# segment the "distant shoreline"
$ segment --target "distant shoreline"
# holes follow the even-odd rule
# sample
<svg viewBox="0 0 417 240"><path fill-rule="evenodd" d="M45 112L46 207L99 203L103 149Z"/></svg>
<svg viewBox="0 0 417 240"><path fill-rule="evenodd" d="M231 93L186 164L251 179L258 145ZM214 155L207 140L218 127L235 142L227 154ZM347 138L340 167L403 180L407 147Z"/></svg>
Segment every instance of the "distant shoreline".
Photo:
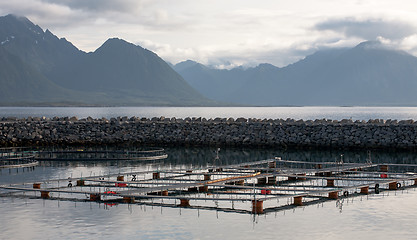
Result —
<svg viewBox="0 0 417 240"><path fill-rule="evenodd" d="M80 119L90 117L100 119L104 117L108 119L126 116L131 117L151 118L163 116L167 118L174 118L200 117L208 119L221 118L242 118L277 119L301 119L305 120L326 119L338 120L347 119L358 120L381 119L390 120L388 119L407 120L412 119L417 121L417 107L341 107L327 106L323 107L319 106L293 107L153 107L150 106L146 107L0 107L0 119L4 117L15 117L21 119L32 117L43 117L52 118L57 117L61 118L70 116L74 116Z"/></svg>
<svg viewBox="0 0 417 240"><path fill-rule="evenodd" d="M410 120L383 120L355 121L348 119L340 120L301 120L287 119L265 120L250 118L217 118L213 119L197 118L186 118L182 119L159 117L152 118L122 117L107 119L95 119L91 118L79 119L75 117L49 118L30 117L25 119L9 118L0 118L0 146L4 147L13 146L36 146L95 145L148 145L171 146L217 146L275 148L283 149L290 148L310 149L314 148L337 149L392 149L417 150L417 122Z"/></svg>

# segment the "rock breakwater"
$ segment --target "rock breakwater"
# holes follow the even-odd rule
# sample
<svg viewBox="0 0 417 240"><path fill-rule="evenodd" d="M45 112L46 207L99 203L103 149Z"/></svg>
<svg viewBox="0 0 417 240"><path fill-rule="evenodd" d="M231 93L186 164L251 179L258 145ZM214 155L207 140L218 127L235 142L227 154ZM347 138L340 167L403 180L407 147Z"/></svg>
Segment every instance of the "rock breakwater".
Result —
<svg viewBox="0 0 417 240"><path fill-rule="evenodd" d="M121 117L108 119L94 119L90 117L83 119L64 117L44 118L31 117L24 119L10 118L0 118L0 146L29 146L76 145L123 145L128 144L181 146L185 145L200 146L233 146L256 147L297 148L325 148L378 149L382 148L391 149L417 149L417 123L412 120L384 120L354 121L346 119L341 121L324 119L316 120L273 119L217 118L213 119L197 118L189 118L181 119L160 117L156 118Z"/></svg>

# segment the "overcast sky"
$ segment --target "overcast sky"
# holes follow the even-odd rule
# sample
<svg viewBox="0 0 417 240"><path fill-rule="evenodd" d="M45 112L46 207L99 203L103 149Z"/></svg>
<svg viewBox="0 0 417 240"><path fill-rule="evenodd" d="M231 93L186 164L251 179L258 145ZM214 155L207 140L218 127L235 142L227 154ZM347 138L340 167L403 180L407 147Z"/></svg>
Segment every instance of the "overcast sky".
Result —
<svg viewBox="0 0 417 240"><path fill-rule="evenodd" d="M64 37L84 52L94 51L110 37L118 37L139 45L155 52L165 60L175 63L189 59L203 63L220 66L225 65L253 65L265 62L281 67L294 62L322 48L354 46L365 40L379 40L417 55L417 2L412 0L291 0L172 0L12 0L0 2L0 15L15 14L26 17L44 29L48 29L59 37Z"/></svg>

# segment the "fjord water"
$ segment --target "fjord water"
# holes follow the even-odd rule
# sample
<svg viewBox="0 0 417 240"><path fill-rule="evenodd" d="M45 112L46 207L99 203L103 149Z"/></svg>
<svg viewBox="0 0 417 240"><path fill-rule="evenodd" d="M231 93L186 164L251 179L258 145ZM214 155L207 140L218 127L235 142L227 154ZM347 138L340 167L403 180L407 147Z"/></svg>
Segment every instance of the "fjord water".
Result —
<svg viewBox="0 0 417 240"><path fill-rule="evenodd" d="M417 107L0 107L0 117L15 117L19 118L34 117L68 117L75 116L79 118L84 118L88 117L97 118L107 118L127 116L132 118L132 116L149 118L162 116L172 118L200 117L209 119L218 117L223 118L237 118L242 117L246 118L273 119L287 119L287 118L308 120L323 119L341 120L346 119L358 120L381 119L406 120L410 119L417 120Z"/></svg>
<svg viewBox="0 0 417 240"><path fill-rule="evenodd" d="M337 239L415 239L416 234L417 214L416 208L417 192L414 188L381 194L355 197L340 202L334 201L263 215L250 215L203 210L176 208L165 208L131 204L121 204L111 207L93 202L78 202L4 197L0 197L0 239L259 239ZM44 162L33 171L1 170L0 184L24 182L43 181L53 178L79 177L110 173L163 169L185 169L203 167L211 165L216 154L214 148L170 148L165 150L169 155L167 160L155 162L121 161L87 162ZM222 165L273 158L277 156L292 160L333 161L339 159L342 153L345 162L365 162L368 155L367 151L348 152L339 150L329 151L288 151L269 149L225 149L220 150L220 159L216 164ZM416 154L403 152L371 152L372 162L415 163L417 158ZM250 203L245 203L249 208Z"/></svg>
<svg viewBox="0 0 417 240"><path fill-rule="evenodd" d="M307 237L311 239L415 239L417 219L417 191L411 189L381 194L350 198L344 201L342 210L336 200L288 211L256 216L194 209L153 207L133 204L122 204L111 207L93 202L77 202L5 197L0 197L0 239L258 239L302 239ZM180 118L193 117L213 118L218 117L227 118L232 117L284 119L288 118L301 119L350 119L357 120L380 119L417 119L417 108L413 107L263 107L259 108L241 107L210 107L204 108L176 107L0 107L0 117L64 117L69 116L101 118L109 118L121 116L133 116L150 118L163 116ZM169 158L161 162L122 162L118 161L102 162L44 162L33 171L0 170L0 184L41 181L52 179L144 170L173 168L182 169L212 165L216 149L206 148L166 148ZM281 155L282 159L316 161L335 161L343 154L344 162L365 162L369 154L365 151L345 151L339 150L327 151L313 150L309 151L264 149L221 149L219 165L268 159ZM389 152L375 151L370 154L373 162L409 163L416 164L417 154L410 152Z"/></svg>

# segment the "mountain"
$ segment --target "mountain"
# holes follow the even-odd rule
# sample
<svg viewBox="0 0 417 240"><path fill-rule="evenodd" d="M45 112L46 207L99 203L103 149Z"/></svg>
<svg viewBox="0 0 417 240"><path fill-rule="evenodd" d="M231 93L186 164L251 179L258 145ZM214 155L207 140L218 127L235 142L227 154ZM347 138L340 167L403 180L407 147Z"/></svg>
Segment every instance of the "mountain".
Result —
<svg viewBox="0 0 417 240"><path fill-rule="evenodd" d="M19 58L11 54L0 47L0 105L33 105L44 104L48 102L52 102L55 104L78 104L82 105L77 99L82 97L76 93L61 87L52 82L43 75L37 70L24 62ZM72 100L69 98L74 97Z"/></svg>
<svg viewBox="0 0 417 240"><path fill-rule="evenodd" d="M42 72L48 72L58 64L62 64L63 62L72 60L76 57L81 55L83 52L78 49L64 38L59 39L48 30L44 32L39 26L34 24L26 18L13 15L8 15L0 18L0 36L1 46L14 55L20 57L23 61L31 64L36 69Z"/></svg>
<svg viewBox="0 0 417 240"><path fill-rule="evenodd" d="M331 49L319 51L295 63L282 68L263 64L253 68L246 69L218 70L195 64L186 68L178 69L178 71L189 83L203 94L216 100L221 100L241 104L270 106L297 105L312 105L361 106L417 106L417 58L403 51L391 49L376 41L368 41L360 44L353 48ZM209 90L207 86L221 85L232 79L236 82L232 85L224 84L227 90L223 89L222 96L215 96L213 87ZM222 72L222 77L212 77ZM207 76L211 76L210 80Z"/></svg>
<svg viewBox="0 0 417 240"><path fill-rule="evenodd" d="M132 103L142 105L148 103L154 105L198 105L210 102L205 99L196 91L177 73L165 62L154 53L141 47L127 42L121 39L113 38L108 40L94 52L83 55L74 63L57 67L49 76L59 85L69 89L88 92L99 92L113 99L116 104L122 104L127 98Z"/></svg>
<svg viewBox="0 0 417 240"><path fill-rule="evenodd" d="M265 63L253 68L215 69L190 60L171 66L151 51L117 38L112 38L108 40L94 52L87 53L80 50L64 38L59 38L48 30L44 30L26 18L13 15L0 17L0 105L91 105L144 106L166 105L195 106L219 105L219 101L231 104L244 105L279 106L287 105L392 106L417 106L417 58L403 51L391 49L376 41L364 42L352 48L334 49L319 51L293 64L280 68Z"/></svg>
<svg viewBox="0 0 417 240"><path fill-rule="evenodd" d="M48 30L44 31L26 18L9 15L0 18L0 49L1 57L0 74L2 87L0 93L6 93L0 97L0 104L5 105L21 104L34 105L42 104L47 105L61 104L66 105L179 105L212 105L216 103L203 97L195 90L177 73L165 62L154 53L141 47L116 38L109 39L93 53L86 53L78 49L64 38L59 39Z"/></svg>
<svg viewBox="0 0 417 240"><path fill-rule="evenodd" d="M249 84L252 79L270 78L274 78L275 75L280 69L270 64L262 64L255 68L244 69L242 67L229 70L225 69L216 69L208 67L193 61L189 60L176 64L173 68L194 88L207 97L218 101L239 103L241 102L231 98L232 95L240 95L240 92Z"/></svg>

